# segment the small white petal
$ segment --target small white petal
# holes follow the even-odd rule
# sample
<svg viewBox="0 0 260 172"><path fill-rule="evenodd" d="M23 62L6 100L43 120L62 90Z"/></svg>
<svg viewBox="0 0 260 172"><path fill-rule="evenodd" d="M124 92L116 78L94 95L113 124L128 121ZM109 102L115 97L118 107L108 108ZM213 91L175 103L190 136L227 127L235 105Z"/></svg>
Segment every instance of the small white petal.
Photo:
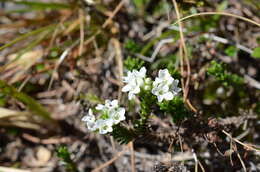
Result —
<svg viewBox="0 0 260 172"><path fill-rule="evenodd" d="M90 5L93 5L95 2L92 0L86 0L84 1Z"/></svg>
<svg viewBox="0 0 260 172"><path fill-rule="evenodd" d="M156 98L158 98L158 102L162 102L163 98L164 97L160 95Z"/></svg>
<svg viewBox="0 0 260 172"><path fill-rule="evenodd" d="M98 120L97 121L97 126L99 130L100 135L101 134L105 134L109 132L112 132L113 128L112 130L113 120L109 119L106 120L100 119Z"/></svg>
<svg viewBox="0 0 260 172"><path fill-rule="evenodd" d="M122 92L127 92L131 90L131 86L130 85L126 85L122 88Z"/></svg>
<svg viewBox="0 0 260 172"><path fill-rule="evenodd" d="M141 68L139 73L141 77L145 77L146 73L146 69L147 68L143 67Z"/></svg>
<svg viewBox="0 0 260 172"><path fill-rule="evenodd" d="M169 92L168 92L164 94L164 98L167 100L172 100L174 96L173 93Z"/></svg>
<svg viewBox="0 0 260 172"><path fill-rule="evenodd" d="M88 114L89 115L84 116L82 119L82 121L87 122L94 122L95 120L95 116L93 114L92 109L89 109Z"/></svg>
<svg viewBox="0 0 260 172"><path fill-rule="evenodd" d="M140 87L135 87L134 90L130 91L134 94L136 94L140 92Z"/></svg>
<svg viewBox="0 0 260 172"><path fill-rule="evenodd" d="M129 92L128 97L129 100L131 100L135 97L133 93L131 92Z"/></svg>
<svg viewBox="0 0 260 172"><path fill-rule="evenodd" d="M99 104L94 108L98 110L102 110L106 107L104 105L100 104Z"/></svg>
<svg viewBox="0 0 260 172"><path fill-rule="evenodd" d="M118 107L118 100L113 100L111 103L112 106L114 107Z"/></svg>

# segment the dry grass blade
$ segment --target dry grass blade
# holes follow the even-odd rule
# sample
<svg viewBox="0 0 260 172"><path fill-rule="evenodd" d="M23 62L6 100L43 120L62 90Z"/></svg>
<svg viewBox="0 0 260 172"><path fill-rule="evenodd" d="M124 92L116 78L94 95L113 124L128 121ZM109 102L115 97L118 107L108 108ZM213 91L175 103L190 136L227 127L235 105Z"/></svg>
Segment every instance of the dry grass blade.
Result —
<svg viewBox="0 0 260 172"><path fill-rule="evenodd" d="M206 15L219 15L228 16L240 19L247 22L255 25L259 27L260 27L260 23L257 22L248 18L234 14L229 13L225 12L202 12L200 13L194 14L178 19L175 23L171 24L174 25L178 24L178 23L190 18Z"/></svg>
<svg viewBox="0 0 260 172"><path fill-rule="evenodd" d="M260 152L260 150L257 149L247 144L243 143L237 139L232 137L231 135L224 130L221 131L226 135L232 140L245 147L249 149L249 150L253 150L257 152Z"/></svg>
<svg viewBox="0 0 260 172"><path fill-rule="evenodd" d="M191 73L190 63L189 61L187 49L185 42L184 36L183 33L183 29L182 24L180 18L181 18L180 15L178 5L176 1L177 0L172 0L174 5L175 11L177 16L179 28L180 38L181 43L180 44L180 51L179 49L181 60L181 73L183 77L185 76L184 73L184 63L187 67L186 71L187 73L186 80L185 82L183 78L182 81L182 85L184 101L192 111L197 112L196 107L195 109L188 98L189 88Z"/></svg>
<svg viewBox="0 0 260 172"><path fill-rule="evenodd" d="M11 126L23 128L28 129L36 130L40 130L41 128L39 125L32 122L30 122L32 118L31 113L26 111L22 112L8 109L4 108L0 108L0 126L5 126L9 127Z"/></svg>
<svg viewBox="0 0 260 172"><path fill-rule="evenodd" d="M41 50L34 50L26 52L17 59L18 54L13 54L8 56L10 63L5 67L3 72L12 70L13 75L11 80L10 83L13 83L19 81L20 78L36 63L43 57L43 51ZM4 79L6 78L1 78Z"/></svg>
<svg viewBox="0 0 260 172"><path fill-rule="evenodd" d="M21 112L8 109L4 108L1 108L0 106L0 119L5 118L15 117L18 116L25 116L30 114L27 112Z"/></svg>
<svg viewBox="0 0 260 172"><path fill-rule="evenodd" d="M130 145L131 157L131 171L133 172L137 171L135 169L135 153L134 148L133 141L131 141L129 147Z"/></svg>
<svg viewBox="0 0 260 172"><path fill-rule="evenodd" d="M114 157L105 163L101 165L90 172L99 172L100 171L111 164L119 158L127 151L126 146L122 151L117 153Z"/></svg>
<svg viewBox="0 0 260 172"><path fill-rule="evenodd" d="M0 171L3 172L31 172L31 170L25 170L17 169L13 168L5 167L0 166Z"/></svg>
<svg viewBox="0 0 260 172"><path fill-rule="evenodd" d="M24 93L20 92L15 88L14 87L9 85L5 82L1 80L0 81L0 92L1 92L6 95L8 95L21 102L25 104L30 111L40 116L44 119L54 122L51 117L50 113L40 104L35 100L29 96Z"/></svg>

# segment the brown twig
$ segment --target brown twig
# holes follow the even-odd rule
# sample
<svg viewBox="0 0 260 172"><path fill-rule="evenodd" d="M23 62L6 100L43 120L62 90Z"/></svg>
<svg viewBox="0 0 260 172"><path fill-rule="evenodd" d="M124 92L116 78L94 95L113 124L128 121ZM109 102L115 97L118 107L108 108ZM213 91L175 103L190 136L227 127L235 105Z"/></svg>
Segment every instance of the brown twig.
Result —
<svg viewBox="0 0 260 172"><path fill-rule="evenodd" d="M106 28L109 23L111 22L114 17L119 11L123 6L126 1L127 0L122 0L116 7L112 13L109 17L104 23L102 26L102 28Z"/></svg>
<svg viewBox="0 0 260 172"><path fill-rule="evenodd" d="M110 22L111 22L114 17L119 11L123 6L126 1L127 0L122 0L116 7L112 13L107 20L103 23L102 28L103 29L107 27ZM91 37L84 42L84 45L86 45L93 41L97 35L99 35L101 33L101 29L98 29Z"/></svg>
<svg viewBox="0 0 260 172"><path fill-rule="evenodd" d="M243 143L237 139L232 137L231 135L224 130L221 131L226 135L232 140L247 148L250 150L253 150L257 152L260 152L260 150L257 149L247 144Z"/></svg>
<svg viewBox="0 0 260 172"><path fill-rule="evenodd" d="M135 169L135 154L134 150L133 141L131 141L129 145L131 153L131 171L133 172L137 171Z"/></svg>
<svg viewBox="0 0 260 172"><path fill-rule="evenodd" d="M68 137L54 138L45 139L41 139L39 138L26 133L25 133L21 136L25 139L33 143L42 144L55 144L70 143L72 142L72 139Z"/></svg>
<svg viewBox="0 0 260 172"><path fill-rule="evenodd" d="M181 73L183 77L186 77L186 81L185 82L183 78L182 81L182 87L184 96L184 101L189 107L192 111L197 112L196 108L193 106L192 105L188 99L189 88L191 73L190 63L189 62L187 48L185 43L185 39L184 39L182 23L180 21L181 17L179 11L178 5L176 1L177 0L172 0L173 2L176 13L177 18L179 27L180 39L180 49L181 65ZM187 68L186 72L188 73L184 74L184 64L185 64Z"/></svg>
<svg viewBox="0 0 260 172"><path fill-rule="evenodd" d="M91 171L92 172L97 172L103 169L111 164L119 158L127 151L127 147L125 147L122 151L117 153L113 158L103 164Z"/></svg>
<svg viewBox="0 0 260 172"><path fill-rule="evenodd" d="M80 28L80 41L79 52L79 56L81 56L83 51L84 43L84 12L81 8L79 11Z"/></svg>

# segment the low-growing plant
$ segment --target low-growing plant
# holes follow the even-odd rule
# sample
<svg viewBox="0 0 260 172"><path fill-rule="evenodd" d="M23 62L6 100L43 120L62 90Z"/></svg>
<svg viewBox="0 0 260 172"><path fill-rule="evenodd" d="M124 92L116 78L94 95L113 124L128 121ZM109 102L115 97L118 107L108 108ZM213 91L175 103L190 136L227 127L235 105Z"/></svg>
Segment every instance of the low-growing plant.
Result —
<svg viewBox="0 0 260 172"><path fill-rule="evenodd" d="M208 74L213 76L226 87L231 86L241 86L244 82L243 78L235 74L233 74L227 71L223 63L219 63L214 60L211 62L211 66L207 69L207 72Z"/></svg>
<svg viewBox="0 0 260 172"><path fill-rule="evenodd" d="M139 65L134 65L138 60L126 59L127 63L133 63L132 67L136 67L137 69L130 68L132 69L132 71L128 71L126 76L123 77L123 83L126 83L122 89L122 92L128 93L128 100L130 101L139 100L140 104L135 104L140 107L138 112L133 114L139 114L136 119L127 117L127 111L125 107L120 106L118 100L106 100L104 104L99 104L94 108L90 108L87 115L86 115L81 119L86 123L88 130L102 134L110 134L121 144L127 143L139 137L147 132L151 132L151 128L149 126L149 120L152 114L169 114L172 118L173 122L179 122L190 115L188 109L184 106L182 98L179 95L182 89L178 87L179 80L172 77L168 69L159 70L158 75L154 80L146 75L147 70L143 66L139 71ZM122 122L124 121L129 121L128 123Z"/></svg>
<svg viewBox="0 0 260 172"><path fill-rule="evenodd" d="M63 146L59 146L61 147L58 147L57 151L57 155L61 160L65 167L68 172L78 172L79 170L77 169L77 165L75 163L71 158L71 156L70 152L69 152L67 147Z"/></svg>

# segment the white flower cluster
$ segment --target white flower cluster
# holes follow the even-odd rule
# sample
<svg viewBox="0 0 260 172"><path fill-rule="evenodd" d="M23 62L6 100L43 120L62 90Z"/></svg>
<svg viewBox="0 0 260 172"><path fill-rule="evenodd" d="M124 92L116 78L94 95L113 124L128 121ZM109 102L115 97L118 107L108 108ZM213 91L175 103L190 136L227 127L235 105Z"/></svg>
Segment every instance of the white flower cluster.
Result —
<svg viewBox="0 0 260 172"><path fill-rule="evenodd" d="M161 102L165 99L166 100L172 100L181 90L182 89L178 87L179 80L176 79L176 80L172 78L167 69L163 69L165 70L159 70L159 72L158 76L153 83L152 94L156 95L159 102Z"/></svg>
<svg viewBox="0 0 260 172"><path fill-rule="evenodd" d="M143 67L139 70L141 71L133 70L132 72L128 72L126 77L123 77L123 82L127 84L122 89L123 92L128 92L128 99L130 100L135 97L134 96L140 92L141 88L145 88L143 89L148 90L150 89L152 93L156 96L157 96L158 102L162 102L164 99L167 100L172 100L181 90L178 86L179 81L172 78L170 74L169 73L168 69L159 70L158 78L157 76L153 82L152 83L150 78L146 78L146 69L147 68Z"/></svg>
<svg viewBox="0 0 260 172"><path fill-rule="evenodd" d="M122 89L123 92L129 92L128 95L128 99L130 100L134 98L136 93L137 95L140 91L140 88L144 85L145 81L146 72L146 68L144 67L143 67L139 70L141 71L133 70L131 73L129 70L126 77L123 77L123 82L126 83L127 83Z"/></svg>
<svg viewBox="0 0 260 172"><path fill-rule="evenodd" d="M141 89L148 91L150 91L153 95L157 96L158 102L162 102L164 100L171 100L182 90L178 86L179 81L172 78L168 70L167 69L159 70L158 78L157 76L152 83L151 79L146 77L146 67L141 67L140 71L134 70L132 72L128 72L126 77L123 77L123 82L127 84L122 89L123 92L128 92L128 99L130 100L134 98L136 94L140 93ZM104 105L99 103L95 108L95 110L89 109L88 114L81 119L86 123L88 130L98 132L101 134L105 134L113 131L113 126L124 120L125 120L125 109L119 106L117 100L106 100ZM98 113L97 117L93 114L93 110Z"/></svg>
<svg viewBox="0 0 260 172"><path fill-rule="evenodd" d="M111 100L106 100L104 105L100 104L98 104L95 108L98 113L99 113L99 117L97 119L94 115L92 109L89 109L88 114L82 118L82 121L86 122L87 128L91 131L96 131L100 133L101 134L105 134L113 131L113 130L112 126L119 123L121 121L125 120L125 109L121 107L119 107L118 102L117 100L109 101Z"/></svg>

